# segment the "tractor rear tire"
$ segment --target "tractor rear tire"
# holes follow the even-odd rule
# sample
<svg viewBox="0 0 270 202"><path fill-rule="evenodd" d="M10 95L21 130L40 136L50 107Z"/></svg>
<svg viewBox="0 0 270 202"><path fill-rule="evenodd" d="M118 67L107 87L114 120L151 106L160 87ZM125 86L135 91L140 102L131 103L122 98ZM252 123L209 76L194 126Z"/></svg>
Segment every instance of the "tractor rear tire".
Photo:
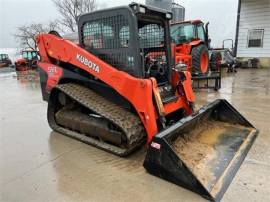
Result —
<svg viewBox="0 0 270 202"><path fill-rule="evenodd" d="M211 54L210 61L210 67L211 71L218 71L218 70L220 66L220 61L222 57L220 52L214 52Z"/></svg>
<svg viewBox="0 0 270 202"><path fill-rule="evenodd" d="M209 55L207 46L203 44L200 45L195 47L194 47L191 52L192 58L192 73L195 74L207 74L209 71Z"/></svg>

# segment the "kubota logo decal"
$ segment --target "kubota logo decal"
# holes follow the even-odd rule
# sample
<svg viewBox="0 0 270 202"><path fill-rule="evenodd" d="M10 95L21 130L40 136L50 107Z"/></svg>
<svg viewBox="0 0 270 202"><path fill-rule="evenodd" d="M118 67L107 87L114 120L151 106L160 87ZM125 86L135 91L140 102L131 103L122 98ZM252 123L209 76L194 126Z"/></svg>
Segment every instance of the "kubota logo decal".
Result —
<svg viewBox="0 0 270 202"><path fill-rule="evenodd" d="M50 75L54 75L56 72L57 71L55 66L49 66L48 69L48 74Z"/></svg>
<svg viewBox="0 0 270 202"><path fill-rule="evenodd" d="M78 53L77 54L76 59L80 62L94 71L98 73L99 73L100 69L99 66L86 58Z"/></svg>

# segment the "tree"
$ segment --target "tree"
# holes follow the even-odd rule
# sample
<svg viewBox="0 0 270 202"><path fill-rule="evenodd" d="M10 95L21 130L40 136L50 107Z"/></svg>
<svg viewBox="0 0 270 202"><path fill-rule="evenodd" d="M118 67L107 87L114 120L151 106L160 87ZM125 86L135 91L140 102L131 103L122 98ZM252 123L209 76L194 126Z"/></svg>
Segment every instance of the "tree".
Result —
<svg viewBox="0 0 270 202"><path fill-rule="evenodd" d="M91 12L97 9L97 5L96 0L53 0L54 4L56 5L57 9L62 17L59 22L64 26L70 31L72 32L76 32L78 24L78 17L82 14L86 13Z"/></svg>
<svg viewBox="0 0 270 202"><path fill-rule="evenodd" d="M39 23L33 23L29 25L24 25L17 27L16 32L17 33L13 35L20 40L20 46L23 48L28 48L33 50L37 50L37 46L35 42L35 38L37 34L46 33L47 33L52 30L59 30L59 26L58 22L51 22L47 25L46 25Z"/></svg>

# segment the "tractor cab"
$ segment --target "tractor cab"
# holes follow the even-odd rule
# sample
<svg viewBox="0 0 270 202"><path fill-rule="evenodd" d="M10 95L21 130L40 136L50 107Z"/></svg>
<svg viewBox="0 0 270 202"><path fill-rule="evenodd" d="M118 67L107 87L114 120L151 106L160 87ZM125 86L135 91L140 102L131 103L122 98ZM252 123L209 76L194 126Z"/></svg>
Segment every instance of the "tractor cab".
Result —
<svg viewBox="0 0 270 202"><path fill-rule="evenodd" d="M37 55L37 51L27 50L23 51L22 52L22 58L26 60L37 60L38 56Z"/></svg>
<svg viewBox="0 0 270 202"><path fill-rule="evenodd" d="M23 50L22 53L22 57L17 59L15 62L15 66L17 71L23 71L31 69L36 69L37 67L38 56L37 51L31 50Z"/></svg>
<svg viewBox="0 0 270 202"><path fill-rule="evenodd" d="M8 54L0 54L0 61L6 60L9 59Z"/></svg>
<svg viewBox="0 0 270 202"><path fill-rule="evenodd" d="M8 55L9 54L0 54L0 67L3 67L11 65L12 63Z"/></svg>
<svg viewBox="0 0 270 202"><path fill-rule="evenodd" d="M209 44L211 40L208 37L208 22L204 27L204 23L200 20L196 20L192 21L188 21L177 23L173 23L171 27L171 36L173 41L177 44L190 43L194 41L197 41L204 44L209 48Z"/></svg>

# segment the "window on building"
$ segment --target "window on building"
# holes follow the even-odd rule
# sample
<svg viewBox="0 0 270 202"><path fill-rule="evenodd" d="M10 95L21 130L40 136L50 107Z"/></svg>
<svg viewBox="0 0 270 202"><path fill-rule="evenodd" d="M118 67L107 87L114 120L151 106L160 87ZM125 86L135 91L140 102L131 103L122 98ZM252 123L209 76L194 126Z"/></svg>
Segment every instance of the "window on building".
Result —
<svg viewBox="0 0 270 202"><path fill-rule="evenodd" d="M254 30L249 30L248 37L248 48L264 47L263 46L263 42L264 30L262 29L252 29Z"/></svg>

